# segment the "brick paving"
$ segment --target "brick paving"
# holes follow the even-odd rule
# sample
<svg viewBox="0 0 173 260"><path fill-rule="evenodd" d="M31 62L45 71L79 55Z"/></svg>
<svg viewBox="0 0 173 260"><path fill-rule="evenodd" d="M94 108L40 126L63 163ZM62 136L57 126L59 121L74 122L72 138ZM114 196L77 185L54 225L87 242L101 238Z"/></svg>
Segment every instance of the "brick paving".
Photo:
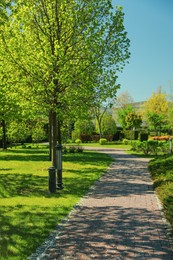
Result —
<svg viewBox="0 0 173 260"><path fill-rule="evenodd" d="M98 259L102 260L107 259L124 260L128 259L149 260L147 259L159 260L163 259L168 260L173 260L173 251L171 250L172 244L171 239L167 236L168 229L163 219L157 198L153 190L152 183L147 168L148 159L137 158L131 155L126 154L122 151L107 151L104 153L109 153L115 160L108 170L95 185L91 188L89 192L74 209L66 220L62 224L58 226L51 238L30 257L30 259L45 260L49 259L70 260L83 260Z"/></svg>

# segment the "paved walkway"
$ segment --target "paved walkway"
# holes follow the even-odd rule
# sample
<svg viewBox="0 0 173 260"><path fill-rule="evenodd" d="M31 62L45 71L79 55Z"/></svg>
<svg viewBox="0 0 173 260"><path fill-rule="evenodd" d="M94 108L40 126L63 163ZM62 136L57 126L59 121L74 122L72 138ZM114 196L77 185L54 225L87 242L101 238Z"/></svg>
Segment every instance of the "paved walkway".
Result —
<svg viewBox="0 0 173 260"><path fill-rule="evenodd" d="M173 251L171 251L171 241L167 236L167 229L162 217L158 201L152 189L152 183L147 170L147 165L148 159L136 158L121 151L103 151L110 154L116 160L111 166L108 171L96 184L76 208L72 212L68 219L61 225L60 225L52 236L42 248L39 256L35 254L31 259L40 259L44 260L51 259L58 259L83 260L98 259L102 260L107 259L124 260L133 259L146 260L151 259L155 260L158 259L173 260Z"/></svg>

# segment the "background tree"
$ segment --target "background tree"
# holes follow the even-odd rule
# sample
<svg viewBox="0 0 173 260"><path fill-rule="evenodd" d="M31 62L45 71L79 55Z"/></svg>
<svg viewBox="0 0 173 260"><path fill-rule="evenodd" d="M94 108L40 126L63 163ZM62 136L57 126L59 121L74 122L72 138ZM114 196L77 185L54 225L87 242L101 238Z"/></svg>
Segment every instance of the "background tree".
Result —
<svg viewBox="0 0 173 260"><path fill-rule="evenodd" d="M160 87L157 91L157 92L152 93L152 95L144 104L142 109L144 118L148 124L149 126L154 128L156 134L158 134L158 130L160 131L164 126L166 122L165 119L167 118L169 106L169 101L168 103L167 97L165 93L162 93L162 89Z"/></svg>
<svg viewBox="0 0 173 260"><path fill-rule="evenodd" d="M127 106L132 105L133 101L134 102L133 98L128 91L126 91L117 96L116 100L115 101L115 107L118 108L125 109Z"/></svg>
<svg viewBox="0 0 173 260"><path fill-rule="evenodd" d="M128 122L126 120L127 116L131 113L134 113L133 109L131 105L126 105L126 106L117 110L118 121L123 129L124 130L128 128Z"/></svg>
<svg viewBox="0 0 173 260"><path fill-rule="evenodd" d="M139 128L141 126L142 122L142 118L140 114L134 111L133 112L129 112L126 116L125 120L126 122L126 128L135 129L135 128Z"/></svg>
<svg viewBox="0 0 173 260"><path fill-rule="evenodd" d="M155 135L158 135L161 130L162 129L165 122L165 118L164 118L163 114L159 113L160 114L153 112L149 112L147 115L148 122L151 130L152 130L152 127L154 129L155 133Z"/></svg>
<svg viewBox="0 0 173 260"><path fill-rule="evenodd" d="M112 135L115 134L116 130L116 123L111 114L107 112L106 112L103 117L103 118L101 122L102 135L104 136L108 135ZM98 124L98 121L96 124L96 133L97 131L100 135L100 128Z"/></svg>

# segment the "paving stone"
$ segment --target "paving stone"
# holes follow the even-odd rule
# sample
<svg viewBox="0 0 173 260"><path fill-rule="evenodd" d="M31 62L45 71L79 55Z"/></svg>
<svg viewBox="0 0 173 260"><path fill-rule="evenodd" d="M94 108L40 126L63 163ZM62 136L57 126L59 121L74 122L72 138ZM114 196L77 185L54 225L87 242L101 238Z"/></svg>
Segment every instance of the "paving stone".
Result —
<svg viewBox="0 0 173 260"><path fill-rule="evenodd" d="M126 154L122 151L109 151L107 150L103 152L111 155L115 160L109 169L91 189L89 192L74 209L69 218L56 228L54 238L51 237L50 241L45 243L46 246L42 245L42 253L40 253L40 249L28 259L42 260L55 259L63 260L67 259L80 260L100 259L101 260L108 259L122 260L135 259L139 260L158 259L173 259L173 252L170 247L170 236L168 239L168 233L156 195L153 189L152 182L147 167L148 159L140 158Z"/></svg>

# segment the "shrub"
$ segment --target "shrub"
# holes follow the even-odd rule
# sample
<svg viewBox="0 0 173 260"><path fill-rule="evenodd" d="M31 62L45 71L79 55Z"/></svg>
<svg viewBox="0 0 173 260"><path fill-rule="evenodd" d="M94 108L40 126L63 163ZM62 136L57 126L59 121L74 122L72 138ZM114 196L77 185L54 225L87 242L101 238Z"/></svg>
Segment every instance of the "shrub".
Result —
<svg viewBox="0 0 173 260"><path fill-rule="evenodd" d="M72 142L75 142L76 139L80 139L80 133L78 131L74 130L72 132Z"/></svg>
<svg viewBox="0 0 173 260"><path fill-rule="evenodd" d="M148 140L147 142L148 146L148 150L149 152L154 154L157 155L158 145L158 141L156 140Z"/></svg>
<svg viewBox="0 0 173 260"><path fill-rule="evenodd" d="M62 149L62 151L65 155L68 151L68 149L67 148L63 146Z"/></svg>
<svg viewBox="0 0 173 260"><path fill-rule="evenodd" d="M82 143L86 143L91 141L92 139L91 135L89 134L82 134L81 133L80 138L82 142Z"/></svg>
<svg viewBox="0 0 173 260"><path fill-rule="evenodd" d="M70 146L72 147L69 147L69 153L75 153L76 152L76 148L74 146Z"/></svg>
<svg viewBox="0 0 173 260"><path fill-rule="evenodd" d="M131 148L132 146L131 150L136 151L140 150L139 149L140 143L140 141L134 140L132 141L131 142ZM125 140L127 140L126 138Z"/></svg>
<svg viewBox="0 0 173 260"><path fill-rule="evenodd" d="M101 146L102 145L105 145L107 143L107 139L105 138L100 138L99 142Z"/></svg>
<svg viewBox="0 0 173 260"><path fill-rule="evenodd" d="M76 150L77 153L79 153L83 152L83 148L81 147L77 147Z"/></svg>
<svg viewBox="0 0 173 260"><path fill-rule="evenodd" d="M99 142L100 136L97 134L93 135L92 134L92 138L91 136L93 142Z"/></svg>
<svg viewBox="0 0 173 260"><path fill-rule="evenodd" d="M148 133L140 133L139 136L139 140L142 141L147 141L148 139Z"/></svg>
<svg viewBox="0 0 173 260"><path fill-rule="evenodd" d="M124 145L128 145L129 141L128 139L123 139L123 143Z"/></svg>
<svg viewBox="0 0 173 260"><path fill-rule="evenodd" d="M75 143L79 145L81 142L81 140L80 139L76 139L75 142Z"/></svg>
<svg viewBox="0 0 173 260"><path fill-rule="evenodd" d="M138 138L139 131L135 131L137 130L133 131L135 130L124 130L124 134L126 139L133 140L137 140Z"/></svg>

